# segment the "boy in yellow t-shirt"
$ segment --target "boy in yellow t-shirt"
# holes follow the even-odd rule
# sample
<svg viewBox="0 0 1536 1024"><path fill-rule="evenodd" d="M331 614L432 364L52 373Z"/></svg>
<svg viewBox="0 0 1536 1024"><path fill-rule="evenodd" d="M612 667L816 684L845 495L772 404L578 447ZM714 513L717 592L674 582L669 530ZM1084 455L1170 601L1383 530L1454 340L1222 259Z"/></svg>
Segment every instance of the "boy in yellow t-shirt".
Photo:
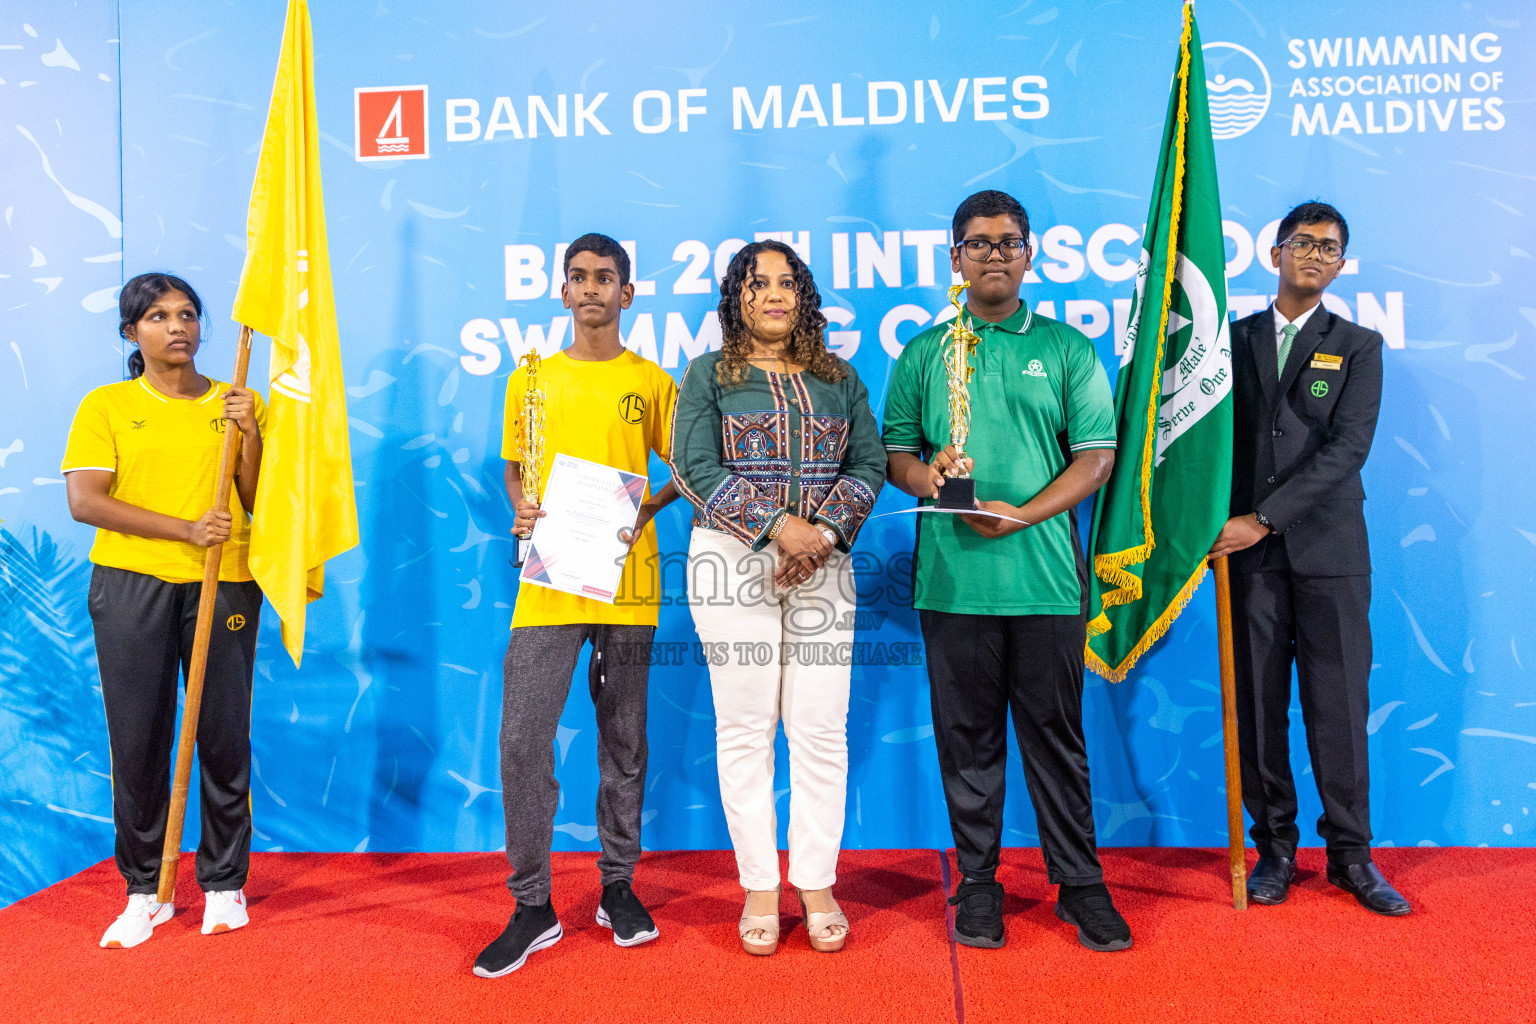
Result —
<svg viewBox="0 0 1536 1024"><path fill-rule="evenodd" d="M641 505L618 595L612 604L536 586L520 587L504 669L503 721L500 740L507 855L514 872L507 882L518 904L504 932L476 958L475 975L495 978L520 968L530 954L558 942L563 930L550 901L550 850L559 790L554 774L553 746L575 665L584 644L592 643L589 689L596 708L600 784L596 815L602 855L599 861L603 890L596 922L613 930L618 946L635 946L657 937L657 926L630 886L640 851L640 821L647 761L646 726L648 667L659 608L660 583L652 517L679 495L672 481ZM558 452L646 476L651 452L666 460L676 386L666 371L622 347L619 314L633 301L629 256L615 240L600 234L586 234L570 244L565 255L564 305L574 313L572 346L542 361L537 378L545 397L543 480ZM520 483L522 398L527 373L521 368L509 378L503 438L507 491L516 512L514 532L525 538L545 512L524 497Z"/></svg>

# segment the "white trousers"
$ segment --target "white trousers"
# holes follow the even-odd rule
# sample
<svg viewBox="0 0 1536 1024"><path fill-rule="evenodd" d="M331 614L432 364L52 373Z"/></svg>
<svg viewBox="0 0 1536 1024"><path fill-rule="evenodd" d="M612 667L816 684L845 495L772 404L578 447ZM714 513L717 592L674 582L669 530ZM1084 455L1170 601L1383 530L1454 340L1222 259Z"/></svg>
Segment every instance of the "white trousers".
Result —
<svg viewBox="0 0 1536 1024"><path fill-rule="evenodd" d="M803 585L786 590L774 587L773 576L779 553L775 542L756 554L734 537L719 531L695 527L690 545L689 590L696 631L710 658L710 677L717 724L717 763L723 807L738 864L740 883L747 890L771 890L780 884L774 780L774 741L782 717L790 758L789 828L789 882L798 889L817 890L833 885L845 816L847 769L846 725L850 691L855 591L849 556L835 552L824 568Z"/></svg>

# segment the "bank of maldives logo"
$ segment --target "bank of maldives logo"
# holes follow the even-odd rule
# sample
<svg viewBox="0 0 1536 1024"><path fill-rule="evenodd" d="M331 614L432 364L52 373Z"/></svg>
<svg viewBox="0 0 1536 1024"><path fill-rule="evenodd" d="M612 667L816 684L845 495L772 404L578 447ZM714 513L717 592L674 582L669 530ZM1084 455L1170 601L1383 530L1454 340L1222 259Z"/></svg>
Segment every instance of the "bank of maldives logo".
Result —
<svg viewBox="0 0 1536 1024"><path fill-rule="evenodd" d="M426 159L428 154L427 85L398 87L360 87L355 89L355 153L357 161L413 159Z"/></svg>
<svg viewBox="0 0 1536 1024"><path fill-rule="evenodd" d="M1243 135L1260 123L1270 104L1272 87L1267 69L1255 54L1243 46L1225 42L1213 42L1202 46L1205 68L1212 135L1216 139L1230 139Z"/></svg>

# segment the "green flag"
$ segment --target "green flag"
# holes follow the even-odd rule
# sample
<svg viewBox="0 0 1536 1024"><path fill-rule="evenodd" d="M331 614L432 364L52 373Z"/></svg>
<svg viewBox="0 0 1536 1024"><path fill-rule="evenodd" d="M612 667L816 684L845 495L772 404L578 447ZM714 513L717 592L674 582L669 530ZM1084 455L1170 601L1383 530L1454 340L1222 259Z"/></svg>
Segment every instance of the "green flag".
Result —
<svg viewBox="0 0 1536 1024"><path fill-rule="evenodd" d="M1206 570L1206 555L1228 516L1232 449L1231 363L1225 275L1225 249L1201 46L1191 7L1184 6L1184 26L1145 231L1135 295L1116 386L1117 457L1111 479L1097 496L1090 546L1094 578L1087 658L1090 669L1117 682L1170 626L1198 586Z"/></svg>

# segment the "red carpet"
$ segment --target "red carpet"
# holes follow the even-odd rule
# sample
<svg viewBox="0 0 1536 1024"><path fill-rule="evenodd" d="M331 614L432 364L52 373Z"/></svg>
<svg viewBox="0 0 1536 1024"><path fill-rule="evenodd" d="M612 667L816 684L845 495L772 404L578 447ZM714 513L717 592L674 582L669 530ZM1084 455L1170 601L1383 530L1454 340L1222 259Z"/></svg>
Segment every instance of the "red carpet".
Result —
<svg viewBox="0 0 1536 1024"><path fill-rule="evenodd" d="M203 937L190 855L182 862L189 898L151 940L130 951L100 950L95 941L123 905L122 884L109 860L0 912L0 1015L23 1021L546 1021L639 1022L1036 1021L1461 1021L1536 1021L1536 850L1379 850L1376 860L1416 907L1406 919L1378 919L1323 881L1321 851L1303 851L1299 882L1286 906L1237 913L1228 906L1222 852L1200 850L1103 850L1108 879L1135 933L1136 946L1123 954L1092 954L1055 917L1038 850L1008 850L1000 878L1007 887L1008 946L995 951L953 947L945 937L942 864L937 851L850 851L843 855L838 895L854 926L848 948L833 956L810 951L793 897L783 899L786 933L778 955L758 959L741 953L733 925L741 909L732 858L725 852L646 854L636 886L655 912L662 938L643 947L620 950L593 921L598 893L594 854L556 854L554 895L566 938L507 978L485 981L469 974L475 954L499 932L512 908L500 855L256 854L248 890L253 925L229 935Z"/></svg>

